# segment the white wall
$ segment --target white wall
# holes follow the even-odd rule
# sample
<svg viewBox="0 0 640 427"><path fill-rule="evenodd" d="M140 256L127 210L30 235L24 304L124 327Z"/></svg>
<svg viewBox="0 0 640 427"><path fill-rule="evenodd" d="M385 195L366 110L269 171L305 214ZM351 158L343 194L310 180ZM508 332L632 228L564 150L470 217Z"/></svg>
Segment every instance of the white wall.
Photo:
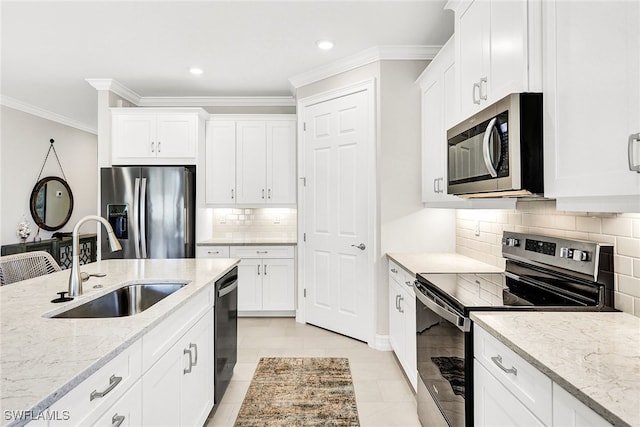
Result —
<svg viewBox="0 0 640 427"><path fill-rule="evenodd" d="M23 216L28 220L32 232L29 241L36 235L37 227L30 214L29 198L49 148L49 139L55 139L54 145L74 197L74 209L70 221L59 231L71 231L76 222L84 215L95 214L97 203L97 136L92 134L13 109L1 105L2 126L0 136L0 192L3 201L0 207L0 245L18 243L16 229ZM49 156L42 176L62 176L53 152ZM41 230L39 235L43 239L50 238L52 232ZM90 228L82 231L93 232Z"/></svg>
<svg viewBox="0 0 640 427"><path fill-rule="evenodd" d="M612 244L614 248L615 308L640 317L640 214L602 213L581 213L556 211L555 201L523 201L518 203L515 210L457 210L457 252L494 265L504 268L504 260L501 256L501 239L503 231L511 231L547 235ZM479 227L481 235L475 236L476 223Z"/></svg>

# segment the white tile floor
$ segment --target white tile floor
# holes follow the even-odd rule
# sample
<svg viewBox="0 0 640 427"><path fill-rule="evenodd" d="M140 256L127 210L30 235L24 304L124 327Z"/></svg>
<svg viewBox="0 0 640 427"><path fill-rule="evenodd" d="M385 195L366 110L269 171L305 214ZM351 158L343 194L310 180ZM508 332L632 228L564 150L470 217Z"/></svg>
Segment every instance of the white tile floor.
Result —
<svg viewBox="0 0 640 427"><path fill-rule="evenodd" d="M232 380L222 401L215 407L206 427L227 427L233 425L260 357L278 356L285 357L348 357L354 385L361 427L375 426L394 427L420 427L417 415L415 398L411 387L406 380L392 352L383 352L372 349L364 343L312 326L297 323L292 318L240 318L238 330L238 360Z"/></svg>

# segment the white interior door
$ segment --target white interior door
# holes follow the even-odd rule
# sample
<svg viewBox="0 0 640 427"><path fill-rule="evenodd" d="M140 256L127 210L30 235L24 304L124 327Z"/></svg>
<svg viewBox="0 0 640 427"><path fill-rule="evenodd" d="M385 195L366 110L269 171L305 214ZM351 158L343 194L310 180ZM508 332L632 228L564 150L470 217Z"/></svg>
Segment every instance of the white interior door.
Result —
<svg viewBox="0 0 640 427"><path fill-rule="evenodd" d="M375 186L370 177L372 157L369 153L375 140L369 130L369 91L362 91L305 107L303 114L305 128L302 145L304 175L306 182L304 189L303 215L306 238L304 245L304 286L306 290L305 309L306 322L364 341L370 341L373 328L373 295L376 289L373 279L373 247L370 235L372 226L368 209L370 193L369 185Z"/></svg>

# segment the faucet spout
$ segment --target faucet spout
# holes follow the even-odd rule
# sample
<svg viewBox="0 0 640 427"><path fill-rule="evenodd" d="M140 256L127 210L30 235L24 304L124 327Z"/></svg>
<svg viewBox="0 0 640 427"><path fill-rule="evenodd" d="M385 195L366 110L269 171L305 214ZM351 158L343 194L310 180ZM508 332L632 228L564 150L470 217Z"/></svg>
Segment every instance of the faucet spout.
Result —
<svg viewBox="0 0 640 427"><path fill-rule="evenodd" d="M73 229L72 238L72 265L69 280L69 291L68 295L71 297L82 295L83 291L82 286L82 282L83 282L80 270L79 251L79 229L85 222L93 220L101 223L106 229L111 251L113 252L123 249L115 236L112 228L108 221L102 217L95 215L87 215L79 220Z"/></svg>

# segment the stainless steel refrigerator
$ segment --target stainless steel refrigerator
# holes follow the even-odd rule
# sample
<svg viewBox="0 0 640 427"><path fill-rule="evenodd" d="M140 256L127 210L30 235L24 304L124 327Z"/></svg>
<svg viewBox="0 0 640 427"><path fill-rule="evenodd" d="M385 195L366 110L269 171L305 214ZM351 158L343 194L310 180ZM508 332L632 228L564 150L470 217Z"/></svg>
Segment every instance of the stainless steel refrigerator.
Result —
<svg viewBox="0 0 640 427"><path fill-rule="evenodd" d="M114 167L101 169L101 213L111 224L115 234L124 249L118 252L111 252L105 236L101 243L103 259L114 258L193 258L195 253L195 171L193 167L152 166L148 167Z"/></svg>

